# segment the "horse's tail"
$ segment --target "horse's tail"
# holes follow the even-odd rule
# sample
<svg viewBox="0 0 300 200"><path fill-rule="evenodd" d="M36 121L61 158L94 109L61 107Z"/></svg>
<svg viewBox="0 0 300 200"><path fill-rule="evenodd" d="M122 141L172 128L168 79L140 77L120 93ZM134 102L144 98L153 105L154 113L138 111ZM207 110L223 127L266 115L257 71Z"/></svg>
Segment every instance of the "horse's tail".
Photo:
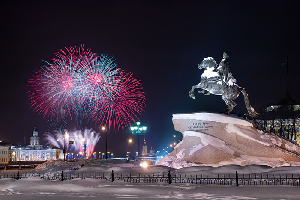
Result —
<svg viewBox="0 0 300 200"><path fill-rule="evenodd" d="M258 114L252 106L251 104L249 95L245 88L242 88L241 92L243 93L245 103L247 110L249 114L252 118L257 118L259 114Z"/></svg>

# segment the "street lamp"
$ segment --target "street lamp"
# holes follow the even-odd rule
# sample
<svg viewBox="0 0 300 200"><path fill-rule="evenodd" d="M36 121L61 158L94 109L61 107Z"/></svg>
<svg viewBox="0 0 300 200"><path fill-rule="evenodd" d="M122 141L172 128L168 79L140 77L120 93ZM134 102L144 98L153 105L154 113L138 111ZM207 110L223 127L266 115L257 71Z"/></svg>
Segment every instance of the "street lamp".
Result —
<svg viewBox="0 0 300 200"><path fill-rule="evenodd" d="M106 154L105 152L106 160L108 158L107 155L107 134L106 127L105 126L101 126L103 127L101 128L103 132L106 132L105 136L106 134L106 152L105 150Z"/></svg>
<svg viewBox="0 0 300 200"><path fill-rule="evenodd" d="M147 127L145 126L140 126L140 122L138 120L136 123L136 126L131 126L130 129L133 135L137 135L138 137L138 156L140 155L139 150L139 136L145 134L147 130Z"/></svg>
<svg viewBox="0 0 300 200"><path fill-rule="evenodd" d="M130 138L128 140L128 145L127 156L128 158L130 153L129 150L129 144L131 144L133 140Z"/></svg>

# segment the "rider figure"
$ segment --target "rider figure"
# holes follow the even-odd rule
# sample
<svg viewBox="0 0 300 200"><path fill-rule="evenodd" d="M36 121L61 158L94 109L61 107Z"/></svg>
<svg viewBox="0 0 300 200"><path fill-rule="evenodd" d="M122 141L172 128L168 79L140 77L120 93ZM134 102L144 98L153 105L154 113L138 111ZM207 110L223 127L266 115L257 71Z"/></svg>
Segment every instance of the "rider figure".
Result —
<svg viewBox="0 0 300 200"><path fill-rule="evenodd" d="M228 52L225 51L223 54L223 59L215 70L219 75L222 82L222 89L223 91L222 98L225 102L228 107L223 113L230 113L236 105L236 103L230 98L232 94L234 94L235 93L234 88L236 88L231 86L237 85L237 81L236 80L233 76L232 74L230 65L229 60L229 56Z"/></svg>
<svg viewBox="0 0 300 200"><path fill-rule="evenodd" d="M207 90L209 95L209 93L217 95L222 95L222 98L225 102L228 108L222 112L226 114L230 114L236 105L234 101L239 95L242 91L244 99L249 116L255 118L259 115L254 109L251 104L250 99L248 93L245 88L240 87L237 83L237 80L233 77L230 66L229 59L229 54L225 51L223 54L223 59L218 66L213 58L209 57L204 59L198 66L199 69L206 69L201 76L201 81L198 85L194 85L188 94L195 100L194 92L194 88L203 89L199 92L203 93ZM210 73L213 71L218 73Z"/></svg>
<svg viewBox="0 0 300 200"><path fill-rule="evenodd" d="M237 83L236 79L234 78L232 74L230 65L229 60L229 56L228 52L225 51L223 54L223 58L219 65L217 67L214 71L218 72L219 75L222 81L222 86L226 88L230 85L231 86Z"/></svg>

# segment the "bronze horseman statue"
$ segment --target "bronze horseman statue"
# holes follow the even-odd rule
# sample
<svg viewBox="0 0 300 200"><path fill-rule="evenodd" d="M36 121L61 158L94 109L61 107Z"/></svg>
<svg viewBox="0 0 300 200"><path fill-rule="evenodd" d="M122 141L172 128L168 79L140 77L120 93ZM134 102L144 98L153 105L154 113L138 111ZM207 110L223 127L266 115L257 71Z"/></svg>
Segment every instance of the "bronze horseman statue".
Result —
<svg viewBox="0 0 300 200"><path fill-rule="evenodd" d="M255 118L259 115L251 105L250 99L246 89L241 87L237 85L237 80L233 77L230 66L229 59L229 54L225 51L223 54L223 58L219 65L215 62L214 58L210 57L205 58L198 66L199 69L205 69L201 77L201 82L197 85L192 86L192 88L189 92L189 96L195 100L194 89L202 89L198 92L207 95L213 94L216 95L222 95L222 98L225 102L228 107L222 112L229 115L237 104L233 101L239 96L240 92L242 92L244 96L244 100L249 114L251 117Z"/></svg>

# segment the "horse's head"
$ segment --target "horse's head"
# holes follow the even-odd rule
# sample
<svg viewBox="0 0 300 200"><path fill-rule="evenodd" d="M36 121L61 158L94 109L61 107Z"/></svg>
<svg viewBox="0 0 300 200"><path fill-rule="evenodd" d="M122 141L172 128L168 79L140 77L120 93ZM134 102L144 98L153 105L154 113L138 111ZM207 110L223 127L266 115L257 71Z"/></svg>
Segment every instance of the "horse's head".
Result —
<svg viewBox="0 0 300 200"><path fill-rule="evenodd" d="M198 67L201 71L201 69L210 68L216 68L217 66L217 64L215 60L213 59L215 58L209 57L205 58L204 59L199 65L198 63Z"/></svg>

